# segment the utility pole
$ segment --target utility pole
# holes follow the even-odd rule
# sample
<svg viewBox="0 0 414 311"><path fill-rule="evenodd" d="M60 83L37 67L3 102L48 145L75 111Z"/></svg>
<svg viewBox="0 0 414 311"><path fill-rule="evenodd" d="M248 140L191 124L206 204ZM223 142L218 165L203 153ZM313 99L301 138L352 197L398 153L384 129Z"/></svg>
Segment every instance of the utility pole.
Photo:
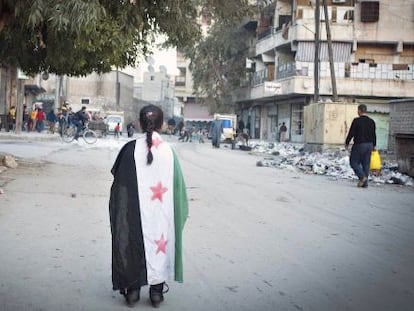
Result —
<svg viewBox="0 0 414 311"><path fill-rule="evenodd" d="M119 71L117 66L116 68L116 110L119 110L120 102L120 88L119 75Z"/></svg>
<svg viewBox="0 0 414 311"><path fill-rule="evenodd" d="M328 51L329 61L330 67L331 81L333 98L333 102L335 102L338 100L336 82L334 66L333 57L332 43L330 27L329 20L328 12L326 2L326 0L322 0L323 2L323 6L325 18L326 31L327 35Z"/></svg>
<svg viewBox="0 0 414 311"><path fill-rule="evenodd" d="M314 101L316 104L319 100L319 59L320 37L320 0L316 0L315 15L315 36L314 53L315 51L314 60Z"/></svg>

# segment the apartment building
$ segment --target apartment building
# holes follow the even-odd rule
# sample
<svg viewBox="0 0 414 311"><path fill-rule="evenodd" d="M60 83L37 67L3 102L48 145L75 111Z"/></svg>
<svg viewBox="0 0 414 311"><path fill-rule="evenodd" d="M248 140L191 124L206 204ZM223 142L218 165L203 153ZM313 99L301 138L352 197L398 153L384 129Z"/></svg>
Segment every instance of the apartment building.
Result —
<svg viewBox="0 0 414 311"><path fill-rule="evenodd" d="M315 14L316 0L277 0L261 9L257 21L250 20L245 26L256 26L255 55L249 61L249 66L253 65L254 71L251 75L250 84L243 92L237 92L234 97L237 107L237 112L250 127L250 132L253 137L268 140L277 140L279 126L284 121L288 128L288 139L293 142L304 142L306 127L304 115L304 107L314 102L315 81L317 81L319 95L318 100L322 102L332 102L332 86L326 23L329 22L332 46L332 57L338 98L339 102L352 104L361 103L367 104L370 115L376 120L379 147L385 150L388 146L389 126L389 100L414 97L414 0L383 0L379 1L365 0L326 0L328 19L326 21L324 7L320 6L319 59L315 62L316 21ZM315 76L315 63L317 72Z"/></svg>
<svg viewBox="0 0 414 311"><path fill-rule="evenodd" d="M192 127L205 127L213 118L208 111L206 106L197 101L196 97L193 91L193 84L191 71L189 69L190 62L181 51L177 51L177 55L176 62L179 73L175 78L175 95L178 101L178 105L182 108L182 114L185 123ZM200 24L203 35L207 35L208 29L212 22L210 15L206 12L201 11L198 22Z"/></svg>

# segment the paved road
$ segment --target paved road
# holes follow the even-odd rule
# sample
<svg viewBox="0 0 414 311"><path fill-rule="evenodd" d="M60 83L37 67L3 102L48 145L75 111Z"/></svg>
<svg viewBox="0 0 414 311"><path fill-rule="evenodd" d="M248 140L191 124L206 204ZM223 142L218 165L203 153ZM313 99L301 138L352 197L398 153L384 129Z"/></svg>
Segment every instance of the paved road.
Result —
<svg viewBox="0 0 414 311"><path fill-rule="evenodd" d="M174 143L186 177L190 203L190 217L185 227L184 246L185 283L170 283L170 291L162 308L168 310L411 310L414 305L414 188L389 185L371 186L367 189L356 188L354 182L330 179L324 176L306 175L298 172L255 166L257 157L230 148L212 149L209 144ZM110 269L110 233L108 215L109 188L112 180L109 170L120 147L126 141L102 140L92 147L81 142L68 145L57 142L23 143L15 142L0 145L0 153L4 147L25 155L19 168L0 174L0 186L6 191L0 198L0 310L125 310L122 297L111 290ZM144 288L137 309L152 310L148 303L148 289Z"/></svg>

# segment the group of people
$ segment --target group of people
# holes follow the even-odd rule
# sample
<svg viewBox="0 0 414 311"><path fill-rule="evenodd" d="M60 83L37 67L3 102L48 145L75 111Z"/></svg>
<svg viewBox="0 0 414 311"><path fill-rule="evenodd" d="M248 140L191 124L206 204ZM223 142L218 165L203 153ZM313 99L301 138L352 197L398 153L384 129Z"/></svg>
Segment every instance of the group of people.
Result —
<svg viewBox="0 0 414 311"><path fill-rule="evenodd" d="M34 104L30 112L25 104L23 107L23 113L22 119L21 130L26 131L33 131L42 132L45 127L45 122L49 122L53 117L50 113L46 114L42 108ZM16 106L11 106L9 110L8 117L9 130L16 131Z"/></svg>

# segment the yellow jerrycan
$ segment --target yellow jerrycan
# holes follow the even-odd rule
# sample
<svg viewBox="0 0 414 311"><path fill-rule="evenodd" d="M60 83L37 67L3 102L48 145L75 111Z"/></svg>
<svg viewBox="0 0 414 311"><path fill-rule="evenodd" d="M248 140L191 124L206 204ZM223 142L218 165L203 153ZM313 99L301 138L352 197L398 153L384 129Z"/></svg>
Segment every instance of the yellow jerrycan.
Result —
<svg viewBox="0 0 414 311"><path fill-rule="evenodd" d="M374 150L371 152L370 169L371 170L381 170L382 165L381 164L381 160L380 155L378 151L379 150Z"/></svg>

